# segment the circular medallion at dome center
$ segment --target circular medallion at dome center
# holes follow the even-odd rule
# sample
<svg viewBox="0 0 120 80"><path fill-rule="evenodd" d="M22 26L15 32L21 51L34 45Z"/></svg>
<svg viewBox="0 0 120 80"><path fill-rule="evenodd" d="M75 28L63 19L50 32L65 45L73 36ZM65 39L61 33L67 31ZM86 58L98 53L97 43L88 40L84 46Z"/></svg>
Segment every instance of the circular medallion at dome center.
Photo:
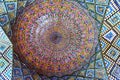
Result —
<svg viewBox="0 0 120 80"><path fill-rule="evenodd" d="M50 41L54 43L54 44L58 44L62 39L62 38L61 34L57 32L53 32L50 36Z"/></svg>

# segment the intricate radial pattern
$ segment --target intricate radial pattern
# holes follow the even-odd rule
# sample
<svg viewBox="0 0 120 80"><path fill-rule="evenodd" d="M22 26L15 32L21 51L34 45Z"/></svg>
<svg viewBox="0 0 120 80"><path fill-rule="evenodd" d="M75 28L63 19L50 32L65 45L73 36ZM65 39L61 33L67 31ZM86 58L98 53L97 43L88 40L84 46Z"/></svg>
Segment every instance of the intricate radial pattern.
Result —
<svg viewBox="0 0 120 80"><path fill-rule="evenodd" d="M21 60L23 57L23 62L27 61L27 62L32 68L36 68L37 72L44 75L51 76L64 76L62 75L70 74L77 70L78 70L89 61L90 56L95 53L95 47L97 43L97 37L98 33L93 20L87 13L87 11L86 11L80 7L80 5L72 1L57 1L57 0L52 2L50 1L45 1L41 2L37 1L36 2L25 9L26 12L19 16L17 20L20 22L16 24L13 28L14 31L13 36L13 42L15 42L14 46L15 48L14 49L17 54L18 51L22 54L17 55L21 56Z"/></svg>
<svg viewBox="0 0 120 80"><path fill-rule="evenodd" d="M60 0L0 0L0 80L56 80L120 80L120 24L120 0L61 0L64 2L60 3ZM82 30L78 23L79 22L80 24L86 24L86 22L84 23L85 19L87 18L89 22L88 16L90 16L95 20L93 21L91 18L93 25L93 27L86 26L84 25L85 29L91 28L90 29L94 28L94 34L96 34L96 28L98 29L99 33L99 38L97 46L91 43L90 46L95 46L93 47L88 49L89 51L85 54L78 51L76 49L80 50L83 52L84 52L87 45L80 44L81 43L76 43L79 39L79 42L83 41L87 44L87 36L82 36L83 34L84 30ZM45 54L43 55L44 61L48 61L47 59L45 60L46 56L50 61L52 59L51 63L44 65L40 66L41 65L35 64L37 62L41 63L43 59L42 60L38 59L41 55L34 54L30 54L34 51L33 50L39 52L39 48L44 51L40 53L45 53L44 48L48 50L48 49L52 51L51 53L47 54L47 50L46 52L47 56ZM45 70L45 71L44 75L40 75L33 69L26 67L31 65L27 65L25 64L27 63L31 63L27 61L32 61L30 62L34 63L32 66L42 67L46 66L41 71ZM67 55L68 53L63 51L67 50L67 46L71 46L70 45L64 46L67 44L71 43L71 38L73 42L74 41L72 45L75 44L75 45L68 49L70 53L68 54L69 58L65 59L65 56L61 59L59 55L63 55L60 51ZM13 39L14 47L16 43L16 48L14 48L15 53L14 51L14 56L12 57L13 54L12 49L13 51L12 44L8 38L9 36L10 40L12 36L12 32L14 35ZM72 66L72 68L70 64L69 68L62 64L61 64L60 60L62 60L62 62L71 62ZM26 13L27 10L28 14L30 10L31 14L26 21L21 21L25 19L24 17ZM28 24L23 24L30 20L31 22L29 23L34 25L32 29L30 25L30 28L27 28ZM23 48L23 52L27 51L28 50L32 52L26 54L27 56L28 57L23 56L22 50ZM75 14L79 11L85 13L82 17ZM79 63L72 64L74 60L75 61L80 61L76 59L80 58L82 61ZM58 74L54 76L49 75L50 71L50 69L54 71L50 73ZM44 5L42 1L49 1L48 5ZM90 59L87 58L89 52L93 52L90 57ZM46 72L46 69L49 73L47 74L52 77L49 77L45 76ZM30 40L33 40L36 46L33 45L33 43L30 43ZM18 46L22 44L25 39L26 43L22 45L24 46ZM48 46L42 47L38 46L43 44ZM37 16L34 12L39 13L40 13L38 18ZM67 36L70 34L67 32L73 32L69 35L76 34L72 36ZM75 28L76 29L71 29L73 28L71 24L74 24ZM34 34L32 33L36 31L41 33ZM23 64L19 58L24 60L25 61ZM52 64L57 67L53 67L51 68L50 64ZM39 8L37 7L33 7L37 4L38 5L39 3ZM42 23L47 26L45 26L39 25ZM33 47L38 48L37 50L34 50ZM77 46L76 44L81 45L79 46L80 47L75 47ZM94 47L96 46L95 51L95 55L94 52ZM58 60L60 64L59 68L58 66ZM58 4L54 4L57 3L53 1L58 1ZM39 37L33 38L34 35ZM80 46L84 46L83 47L82 51ZM17 54L21 54L21 56L17 56ZM30 56L38 57L37 58L37 59ZM66 72L62 75L62 71ZM75 8L71 5L73 5L78 8ZM71 27L66 26L65 24L69 25ZM34 2L39 1L38 4ZM96 25L94 26L94 21L95 21ZM13 31L11 28L12 26L14 29ZM71 75L64 75L68 73ZM59 7L54 5L60 5ZM77 19L80 19L80 21L77 21ZM66 30L66 27L70 28ZM93 35L89 37L93 38ZM98 36L94 36L95 39ZM58 56L56 57L52 57L56 55ZM84 17L83 21L82 21L83 16ZM15 22L18 24L13 24ZM94 42L94 41L89 40L89 41ZM75 2L70 2L70 1L74 1ZM70 15L70 14L74 14L75 15ZM90 30L85 30L85 31L89 31ZM55 52L59 52L60 53L55 53ZM64 3L66 4L68 5L64 5ZM27 9L23 9L27 7ZM62 15L61 17L58 15ZM19 17L19 19L15 20ZM31 19L35 20L31 21ZM21 25L21 27L17 25ZM15 29L15 27L17 28L19 29ZM43 35L39 34L43 33ZM79 38L77 37L75 36L79 36ZM84 60L84 64L82 64L83 62ZM78 33L79 32L79 35L77 35ZM29 46L27 44L28 42ZM44 7L47 6L49 7ZM62 13L57 13L60 12ZM18 16L21 15L20 17ZM28 32L23 32L26 31ZM56 72L59 71L58 73Z"/></svg>

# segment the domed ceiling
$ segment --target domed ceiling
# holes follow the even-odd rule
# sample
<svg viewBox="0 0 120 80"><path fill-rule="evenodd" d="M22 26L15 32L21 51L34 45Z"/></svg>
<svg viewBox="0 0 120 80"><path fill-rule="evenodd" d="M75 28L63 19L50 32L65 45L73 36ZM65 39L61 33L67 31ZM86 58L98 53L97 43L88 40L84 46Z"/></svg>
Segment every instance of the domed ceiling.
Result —
<svg viewBox="0 0 120 80"><path fill-rule="evenodd" d="M120 0L21 0L1 0L0 3L0 80L119 80L120 78Z"/></svg>

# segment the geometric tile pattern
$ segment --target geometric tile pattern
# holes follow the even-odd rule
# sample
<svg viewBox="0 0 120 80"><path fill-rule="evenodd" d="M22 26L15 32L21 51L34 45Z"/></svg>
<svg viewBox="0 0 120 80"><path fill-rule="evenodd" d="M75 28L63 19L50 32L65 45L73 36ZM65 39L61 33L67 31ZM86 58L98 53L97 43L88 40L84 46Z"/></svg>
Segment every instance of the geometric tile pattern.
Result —
<svg viewBox="0 0 120 80"><path fill-rule="evenodd" d="M88 10L92 17L100 23L102 23L106 9L107 5L108 7L109 0L77 0L84 8Z"/></svg>
<svg viewBox="0 0 120 80"><path fill-rule="evenodd" d="M0 26L4 29L5 33L9 36L7 37L11 37L12 33L11 29L12 25L13 24L14 24L16 16L18 16L18 14L16 14L22 12L23 8L27 6L33 2L35 0L0 0Z"/></svg>
<svg viewBox="0 0 120 80"><path fill-rule="evenodd" d="M116 61L120 54L120 51L115 48L111 46L107 52L106 53L107 57L108 56L115 61Z"/></svg>
<svg viewBox="0 0 120 80"><path fill-rule="evenodd" d="M102 53L104 57L104 60L108 76L108 79L113 80L119 80L120 78L120 63L119 65L120 57L120 3L119 5L120 1L118 0L111 0L106 12L104 20L102 26L100 36L100 41L103 42L107 42L103 44L106 45L106 47L102 47ZM102 44L104 43L100 43Z"/></svg>
<svg viewBox="0 0 120 80"><path fill-rule="evenodd" d="M12 80L41 80L38 74L37 74L33 71L31 71L27 68L25 64L21 63L17 55L14 53L14 59L13 72L13 76ZM37 78L36 79L36 77L37 77Z"/></svg>
<svg viewBox="0 0 120 80"><path fill-rule="evenodd" d="M116 64L113 68L112 72L111 70L111 75L115 77L119 80L120 78L120 66Z"/></svg>
<svg viewBox="0 0 120 80"><path fill-rule="evenodd" d="M110 31L106 33L103 37L108 41L110 42L113 41L114 37L115 39L116 33L112 30L110 30Z"/></svg>
<svg viewBox="0 0 120 80"><path fill-rule="evenodd" d="M13 58L13 51L12 44L6 35L1 27L0 28L0 80L11 80L12 78L12 72Z"/></svg>
<svg viewBox="0 0 120 80"><path fill-rule="evenodd" d="M5 33L9 36L11 35L11 25L10 25L13 20L15 19L16 15L17 5L17 1L15 0L1 0L0 3L1 7L0 5L0 26L4 29Z"/></svg>
<svg viewBox="0 0 120 80"><path fill-rule="evenodd" d="M118 0L74 0L76 1L83 7L87 10L88 10L89 14L95 19L97 27L100 32L99 40L100 38L100 40L97 47L96 48L96 53L92 56L90 60L81 70L74 73L70 75L61 77L61 78L56 77L52 77L48 78L45 76L38 75L35 71L30 70L21 62L20 61L16 54L14 52L14 64L12 69L13 59L12 44L8 38L9 37L13 34L11 34L11 29L12 25L14 25L15 18L20 14L22 13L22 11L25 7L30 5L35 0L0 0L0 44L0 80L120 80L120 36L120 1ZM5 33L3 32L2 28L4 29ZM8 37L6 35L7 33Z"/></svg>

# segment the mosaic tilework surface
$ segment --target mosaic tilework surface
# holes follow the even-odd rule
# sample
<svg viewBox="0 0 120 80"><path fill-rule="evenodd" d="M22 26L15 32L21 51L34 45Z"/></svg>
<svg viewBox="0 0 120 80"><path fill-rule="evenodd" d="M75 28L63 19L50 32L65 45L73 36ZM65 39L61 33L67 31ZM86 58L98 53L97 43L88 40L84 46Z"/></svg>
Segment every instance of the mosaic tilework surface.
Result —
<svg viewBox="0 0 120 80"><path fill-rule="evenodd" d="M12 27L14 31L12 39L14 43L15 47L14 50L17 54L18 51L22 53L17 55L23 57L23 62L27 62L28 60L29 65L36 65L35 67L39 73L39 74L43 74L49 76L53 75L55 76L59 76L59 77L66 74L68 75L74 72L73 68L74 69L78 69L82 66L84 65L83 62L85 63L89 61L89 57L93 54L95 53L95 46L97 45L98 33L97 28L93 25L95 25L95 23L91 17L87 14L88 12L77 6L78 4L74 2L67 1L61 2L63 1L54 1L50 3L49 1L44 1L40 3L41 2L35 1L37 2L25 9L26 13L25 11L16 21L19 21L19 23ZM57 40L54 39L55 35L57 38ZM29 16L33 15L32 18ZM43 37L43 33L45 37ZM48 20L52 19L51 20L51 21ZM62 4L62 9L61 7ZM47 23L45 22L48 21ZM80 27L83 26L85 27ZM36 32L37 29L37 34ZM26 43L27 40L27 45ZM26 47L29 46L28 48ZM59 65L62 64L64 65Z"/></svg>
<svg viewBox="0 0 120 80"><path fill-rule="evenodd" d="M0 26L4 29L7 34L7 35L11 35L11 25L10 24L12 23L16 16L17 5L17 1L15 0L1 0L0 3Z"/></svg>
<svg viewBox="0 0 120 80"><path fill-rule="evenodd" d="M100 38L99 36L100 42L96 48L96 54L92 56L90 60L81 70L74 73L69 76L65 76L60 78L56 77L46 78L48 77L42 76L38 76L34 71L30 71L27 67L18 67L19 64L19 66L23 66L25 65L21 63L17 57L17 60L14 56L14 64L16 64L17 66L14 65L13 69L13 80L24 80L23 78L25 77L31 80L60 80L92 80L96 79L111 80L119 80L120 78L120 1L118 0L74 0L83 6L86 10L88 10L90 15L96 20L96 24L98 29L100 32ZM16 15L18 16L25 7L30 5L33 1L29 0L20 1L10 0L1 0L0 3L0 24L8 36L12 35L11 34L11 24L13 25ZM9 66L10 68L0 68L1 69L0 71L3 70L2 76L1 74L0 77L3 80L10 80L10 75L9 78L4 76L9 69L12 68L13 67ZM3 60L3 58L0 60L6 62L5 66L9 65L8 59ZM14 73L14 72L18 71L20 73L16 74ZM23 73L23 71L25 68L25 73ZM10 5L12 5L13 6L9 8ZM6 39L5 39L2 41L6 41ZM5 46L9 46L9 44L8 44ZM17 7L16 5L17 3ZM0 38L1 40L1 36ZM5 70L5 74L4 72ZM7 74L9 74L8 72ZM32 73L34 74L31 74ZM24 74L26 75L23 75ZM7 79L4 79L5 78Z"/></svg>
<svg viewBox="0 0 120 80"><path fill-rule="evenodd" d="M104 58L105 66L106 66L107 74L109 75L109 79L113 79L117 80L117 79L119 80L120 78L120 66L119 61L120 63L119 59L120 61L120 28L119 30L120 24L120 1L116 0L111 0L111 1L107 9L104 20L102 26L100 36L100 40L102 47L102 54Z"/></svg>
<svg viewBox="0 0 120 80"><path fill-rule="evenodd" d="M33 2L35 0L21 0L23 1L19 0L0 0L0 26L1 26L8 36L9 37L10 37L12 33L11 29L11 25L14 24L16 16L18 16L21 12L25 6L27 6Z"/></svg>
<svg viewBox="0 0 120 80"><path fill-rule="evenodd" d="M12 44L6 35L1 27L0 28L0 80L11 80L12 76L12 72L13 60L13 51Z"/></svg>

